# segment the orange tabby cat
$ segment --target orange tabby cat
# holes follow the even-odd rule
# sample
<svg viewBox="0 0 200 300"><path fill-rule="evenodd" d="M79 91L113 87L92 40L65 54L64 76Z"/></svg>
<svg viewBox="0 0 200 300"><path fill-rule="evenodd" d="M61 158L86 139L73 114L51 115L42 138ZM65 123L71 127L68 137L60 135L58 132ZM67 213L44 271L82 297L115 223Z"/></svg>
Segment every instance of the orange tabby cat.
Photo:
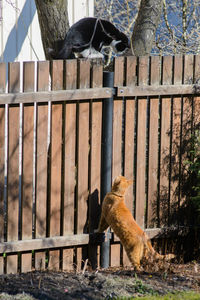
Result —
<svg viewBox="0 0 200 300"><path fill-rule="evenodd" d="M99 226L97 231L102 232L106 230L110 225L114 232L118 236L121 242L124 247L129 259L133 265L137 270L140 270L140 262L143 256L147 258L150 255L158 259L163 258L167 260L171 259L175 257L173 254L165 255L160 255L154 250L148 237L142 229L137 224L128 208L125 206L124 198L126 190L133 182L132 180L127 180L124 176L118 176L115 180L111 192L107 193L104 199L102 206L102 211Z"/></svg>

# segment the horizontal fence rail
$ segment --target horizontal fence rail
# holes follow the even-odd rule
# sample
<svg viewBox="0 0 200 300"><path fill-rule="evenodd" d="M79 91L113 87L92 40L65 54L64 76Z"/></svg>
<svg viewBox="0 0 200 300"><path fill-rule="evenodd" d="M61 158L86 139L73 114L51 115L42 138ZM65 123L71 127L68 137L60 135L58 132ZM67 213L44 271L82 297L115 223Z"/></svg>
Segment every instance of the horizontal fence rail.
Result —
<svg viewBox="0 0 200 300"><path fill-rule="evenodd" d="M134 185L128 189L125 201L139 225L143 228L151 238L166 233L165 228L171 227L178 228L192 225L192 217L187 207L189 183L187 161L190 157L193 138L200 130L200 100L199 95L200 73L200 57L191 55L170 57L119 57L114 60L114 88L103 87L103 67L101 63L83 59L47 62L24 62L20 68L20 63L0 64L0 251L0 274L9 273L26 272L35 269L66 270L79 269L88 257L93 268L100 265L100 245L106 236L93 233L98 226L101 208L101 186L103 111L103 102L108 98L113 97L112 173L112 179L121 174L134 180ZM110 238L110 266L130 265L127 257L118 240L111 231Z"/></svg>
<svg viewBox="0 0 200 300"><path fill-rule="evenodd" d="M81 234L61 236L57 237L36 239L26 240L22 240L14 242L8 242L0 243L0 253L4 253L4 254L8 253L23 252L35 250L43 250L55 248L64 248L68 247L77 246L88 245L89 243L94 244L98 244L102 243L105 239L105 235L102 233L95 234L94 232L90 234ZM150 229L146 229L145 231L150 238L155 238L161 233L166 233L168 230L168 228L152 228ZM112 240L119 242L118 237L111 233L109 237Z"/></svg>
<svg viewBox="0 0 200 300"><path fill-rule="evenodd" d="M125 87L118 87L117 92L117 96L120 97L131 97L133 96L138 97L142 97L163 96L171 96L192 95L196 95L200 94L200 85L194 84L196 85L176 85L156 86L149 86Z"/></svg>
<svg viewBox="0 0 200 300"><path fill-rule="evenodd" d="M91 99L108 98L112 96L113 90L108 88L93 88L89 89L69 90L54 91L34 92L15 93L15 94L12 93L0 95L0 105L4 104L35 103L42 103L50 101L52 102L69 101L75 101L87 99Z"/></svg>

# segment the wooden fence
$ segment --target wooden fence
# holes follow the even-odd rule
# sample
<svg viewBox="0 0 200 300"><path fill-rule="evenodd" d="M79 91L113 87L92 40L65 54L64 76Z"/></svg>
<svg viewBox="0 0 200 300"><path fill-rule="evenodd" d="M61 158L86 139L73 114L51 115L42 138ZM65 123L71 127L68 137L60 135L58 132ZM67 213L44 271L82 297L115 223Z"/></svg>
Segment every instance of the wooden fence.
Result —
<svg viewBox="0 0 200 300"><path fill-rule="evenodd" d="M114 83L115 89L103 87L103 69L101 64L85 60L74 60L46 62L24 62L22 79L20 80L20 63L0 64L0 248L0 273L26 272L35 269L71 270L76 266L79 270L82 264L89 256L99 265L99 246L88 242L97 227L100 213L101 173L102 107L104 99L114 96L113 121L113 142L112 177L122 174L136 181L127 193L126 202L140 226L144 227L151 238L163 228L173 225L186 225L186 215L177 214L184 206L187 196L184 192L184 185L187 180L187 167L184 163L187 158L191 144L191 135L199 129L200 115L199 87L200 75L200 56L173 56L168 57L119 57L114 62ZM111 243L110 266L117 266L130 264L118 240L113 236Z"/></svg>

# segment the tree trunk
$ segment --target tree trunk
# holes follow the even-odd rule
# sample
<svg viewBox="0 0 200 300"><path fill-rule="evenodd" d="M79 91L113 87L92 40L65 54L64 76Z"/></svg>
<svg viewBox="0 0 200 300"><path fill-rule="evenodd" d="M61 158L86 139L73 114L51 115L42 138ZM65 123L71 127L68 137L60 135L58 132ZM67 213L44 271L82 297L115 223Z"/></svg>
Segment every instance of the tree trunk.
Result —
<svg viewBox="0 0 200 300"><path fill-rule="evenodd" d="M62 42L69 28L68 13L67 8L68 0L35 0L40 26L43 45L44 50L46 59L51 59L49 49L57 50L58 45Z"/></svg>
<svg viewBox="0 0 200 300"><path fill-rule="evenodd" d="M132 45L133 51L136 56L140 56L149 55L151 52L153 43L155 39L155 35L157 27L159 23L162 11L163 0L141 0L140 6L137 18L134 27L131 39L132 41Z"/></svg>

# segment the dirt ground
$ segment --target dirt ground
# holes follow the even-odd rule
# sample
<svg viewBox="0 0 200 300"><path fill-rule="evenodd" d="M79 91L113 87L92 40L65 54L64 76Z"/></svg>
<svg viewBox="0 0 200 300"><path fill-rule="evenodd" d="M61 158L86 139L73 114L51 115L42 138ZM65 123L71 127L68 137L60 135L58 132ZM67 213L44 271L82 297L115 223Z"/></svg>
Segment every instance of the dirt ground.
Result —
<svg viewBox="0 0 200 300"><path fill-rule="evenodd" d="M112 268L105 270L100 270L93 272L88 271L76 273L54 272L50 271L42 272L33 272L25 274L13 275L4 275L0 276L0 299L8 300L15 299L22 299L26 300L37 299L47 300L60 299L115 299L119 297L141 296L151 294L165 294L169 292L193 290L200 293L200 263L194 262L186 264L174 264L164 263L160 266L155 265L153 266L148 265L144 266L144 271L135 273L133 268Z"/></svg>

